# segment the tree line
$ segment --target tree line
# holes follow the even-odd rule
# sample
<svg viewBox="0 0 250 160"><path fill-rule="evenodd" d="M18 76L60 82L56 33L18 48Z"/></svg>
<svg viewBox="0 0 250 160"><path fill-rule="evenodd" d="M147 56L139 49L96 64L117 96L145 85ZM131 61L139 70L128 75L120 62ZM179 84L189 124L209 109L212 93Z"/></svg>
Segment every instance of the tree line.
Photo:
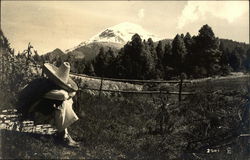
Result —
<svg viewBox="0 0 250 160"><path fill-rule="evenodd" d="M233 71L237 72L242 71L246 72L250 70L250 51L249 46L243 43L233 42L229 40L222 40L216 37L211 27L207 24L201 27L197 36L191 36L190 33L182 34L177 34L172 41L168 40L163 40L155 43L150 37L148 40L142 40L138 34L133 35L130 41L122 47L119 51L115 51L110 48L109 49L101 48L98 55L91 61L87 61L84 59L77 59L70 55L63 55L56 57L52 60L45 56L35 57L36 60L42 62L46 61L53 62L58 65L64 61L69 61L72 65L72 71L78 73L82 73L90 75L105 77L116 78L139 79L175 79L182 75L186 78L199 78L218 75L227 75Z"/></svg>

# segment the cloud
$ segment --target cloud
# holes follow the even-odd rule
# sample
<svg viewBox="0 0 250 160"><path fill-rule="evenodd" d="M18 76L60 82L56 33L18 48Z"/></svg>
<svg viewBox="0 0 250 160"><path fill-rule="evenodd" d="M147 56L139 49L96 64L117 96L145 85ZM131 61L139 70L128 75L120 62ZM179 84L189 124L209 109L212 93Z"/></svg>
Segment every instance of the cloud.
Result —
<svg viewBox="0 0 250 160"><path fill-rule="evenodd" d="M183 28L186 25L199 20L203 20L206 19L206 14L210 14L215 17L224 19L228 21L230 23L234 22L238 18L242 16L246 11L247 13L249 9L248 6L248 1L188 1L186 5L182 11L182 15L179 17L177 27L179 29Z"/></svg>
<svg viewBox="0 0 250 160"><path fill-rule="evenodd" d="M144 9L143 8L139 10L138 13L138 17L141 19L145 18L144 17Z"/></svg>

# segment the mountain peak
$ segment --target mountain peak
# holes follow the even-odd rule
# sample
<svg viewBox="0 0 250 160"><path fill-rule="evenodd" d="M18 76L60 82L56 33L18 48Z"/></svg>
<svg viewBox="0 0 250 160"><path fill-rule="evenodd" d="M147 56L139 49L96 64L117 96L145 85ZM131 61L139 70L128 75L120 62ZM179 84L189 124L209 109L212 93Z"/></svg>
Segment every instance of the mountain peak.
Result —
<svg viewBox="0 0 250 160"><path fill-rule="evenodd" d="M129 41L131 41L132 36L137 33L141 38L147 40L148 38L152 38L153 41L158 41L162 39L158 37L151 33L150 33L147 31L141 26L140 25L128 22L122 22L122 23L115 25L105 29L92 37L87 41L85 42L83 42L77 46L71 49L66 50L66 53L86 45L97 42L106 43L114 43L122 45L126 44Z"/></svg>
<svg viewBox="0 0 250 160"><path fill-rule="evenodd" d="M128 22L123 22L121 23L116 25L108 28L99 33L88 40L87 43L98 42L110 42L124 44L131 40L131 37L136 33L140 35L142 39L145 39L152 38L154 42L160 40L160 38L151 33L150 33L144 29L143 28L143 27L137 24L132 23Z"/></svg>

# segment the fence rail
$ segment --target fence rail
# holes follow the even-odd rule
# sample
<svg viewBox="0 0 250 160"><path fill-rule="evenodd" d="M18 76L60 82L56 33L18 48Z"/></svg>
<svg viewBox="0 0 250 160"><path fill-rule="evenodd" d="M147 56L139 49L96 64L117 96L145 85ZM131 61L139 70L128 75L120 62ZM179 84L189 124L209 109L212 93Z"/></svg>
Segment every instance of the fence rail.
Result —
<svg viewBox="0 0 250 160"><path fill-rule="evenodd" d="M192 83L192 81L188 80L169 80L165 81L161 80L144 80L128 79L124 79L108 78L92 76L90 76L83 74L72 73L69 75L74 76L83 77L96 79L101 81L99 89L95 88L80 88L80 91L88 90L99 91L99 94L101 94L101 92L107 92L118 93L122 93L127 94L125 93L140 94L167 94L178 95L179 97L179 101L181 101L181 96L184 95L192 95L195 93L191 92L182 92L182 84L185 83ZM103 89L103 81L106 80L120 82L124 82L143 83L170 83L179 84L179 92L160 91L159 90L155 91L145 91L127 90L115 90ZM37 65L31 66L36 67L42 68L42 66Z"/></svg>
<svg viewBox="0 0 250 160"><path fill-rule="evenodd" d="M97 79L107 80L121 82L127 82L142 83L180 83L180 80L166 80L168 81L160 80L144 80L128 79L122 79L110 78L98 77L94 76L90 76L83 74L71 73L71 75L73 75L83 77ZM183 83L192 83L192 81L188 80L183 80Z"/></svg>
<svg viewBox="0 0 250 160"><path fill-rule="evenodd" d="M113 90L103 89L87 88L80 88L80 91L89 90L108 92L121 93L128 93L143 94L170 94L179 95L180 93L180 92L176 92L160 91L143 91L127 90ZM181 92L181 96L182 95L192 95L195 93L189 92Z"/></svg>
<svg viewBox="0 0 250 160"><path fill-rule="evenodd" d="M94 76L90 76L85 74L71 73L69 74L75 76L76 76L89 78L106 80L120 82L126 82L143 83L180 83L181 80L147 80L131 79L126 79L110 78L102 77ZM183 80L182 83L193 83L193 81L189 80ZM42 68L42 66L38 65L30 65L30 66Z"/></svg>

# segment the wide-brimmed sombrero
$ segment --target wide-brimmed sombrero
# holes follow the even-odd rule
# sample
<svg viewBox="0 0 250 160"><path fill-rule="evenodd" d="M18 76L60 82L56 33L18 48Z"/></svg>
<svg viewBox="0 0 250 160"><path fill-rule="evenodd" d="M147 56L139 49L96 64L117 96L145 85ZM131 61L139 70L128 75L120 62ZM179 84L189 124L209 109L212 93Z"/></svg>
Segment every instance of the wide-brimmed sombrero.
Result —
<svg viewBox="0 0 250 160"><path fill-rule="evenodd" d="M68 62L64 62L60 67L57 67L52 64L48 63L45 63L43 67L43 71L47 76L48 78L54 82L54 83L67 91L71 92L79 90L78 89L78 87L76 83L69 77L70 69L70 64Z"/></svg>

